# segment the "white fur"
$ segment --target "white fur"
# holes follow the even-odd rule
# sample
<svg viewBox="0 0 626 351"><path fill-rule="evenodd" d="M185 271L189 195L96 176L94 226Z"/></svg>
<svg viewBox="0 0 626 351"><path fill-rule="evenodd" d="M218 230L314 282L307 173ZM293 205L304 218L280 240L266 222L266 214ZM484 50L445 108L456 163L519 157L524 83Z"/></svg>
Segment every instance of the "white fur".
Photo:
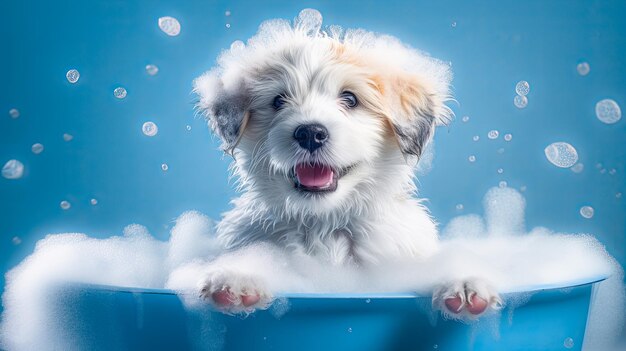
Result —
<svg viewBox="0 0 626 351"><path fill-rule="evenodd" d="M258 260L252 255L242 255L241 251L251 244L265 242L283 252L310 257L320 264L349 265L366 269L374 264L410 259L423 259L438 251L438 237L436 225L415 193L413 158L418 157L431 138L435 125L445 123L452 113L444 104L449 98L450 71L447 65L407 46L392 37L359 30L344 31L336 26L320 31L321 15L313 10L304 10L292 25L285 20L266 21L247 44L236 43L219 57L218 66L197 79L193 87L200 98L197 106L209 119L213 128L224 140L223 148L234 156L232 171L239 181L240 197L233 201L234 209L226 213L217 227L218 237L224 246L235 253L237 260L217 260L207 270L200 283L203 297L225 288L239 292L246 290L259 292L264 297L256 307L267 306L265 297L271 295L262 282L252 278L261 266L249 263ZM322 195L304 193L294 187L290 174L295 165L303 162L324 164L339 170L354 166L339 182L336 191ZM309 123L320 123L329 130L330 140L314 153L300 147L292 136L296 127ZM341 105L338 96L345 89L355 93L361 102L357 108L348 109ZM285 107L277 111L271 105L277 94L287 97ZM235 301L233 309L241 311L240 301Z"/></svg>

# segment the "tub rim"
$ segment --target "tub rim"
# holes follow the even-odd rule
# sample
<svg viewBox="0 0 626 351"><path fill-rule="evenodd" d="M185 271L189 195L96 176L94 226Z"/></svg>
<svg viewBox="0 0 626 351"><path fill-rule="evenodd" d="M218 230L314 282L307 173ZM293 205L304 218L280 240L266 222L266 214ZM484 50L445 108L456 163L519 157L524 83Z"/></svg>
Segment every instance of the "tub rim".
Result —
<svg viewBox="0 0 626 351"><path fill-rule="evenodd" d="M274 297L281 298L318 299L387 299L418 298L429 297L432 295L413 292L403 292L393 293L389 292L351 293L304 293L280 292ZM581 286L599 283L609 278L609 275L595 275L590 277L577 279L567 282L538 284L526 287L520 287L508 289L504 289L499 293L503 294L530 293L549 290L560 290L569 289ZM180 295L175 290L162 288L147 288L109 285L103 284L81 283L77 281L76 286L94 290L138 294L176 295Z"/></svg>

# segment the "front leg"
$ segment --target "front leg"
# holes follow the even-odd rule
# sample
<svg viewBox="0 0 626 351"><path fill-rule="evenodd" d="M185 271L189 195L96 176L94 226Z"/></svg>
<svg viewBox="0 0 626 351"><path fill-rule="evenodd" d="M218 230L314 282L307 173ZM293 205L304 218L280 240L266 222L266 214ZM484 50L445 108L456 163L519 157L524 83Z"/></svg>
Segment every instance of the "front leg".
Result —
<svg viewBox="0 0 626 351"><path fill-rule="evenodd" d="M217 265L210 268L208 272L199 282L199 292L200 298L212 304L221 311L228 313L250 313L257 309L266 309L271 304L272 296L262 278L242 271L235 268L228 268Z"/></svg>
<svg viewBox="0 0 626 351"><path fill-rule="evenodd" d="M433 309L441 311L445 318L457 319L467 321L477 320L481 316L502 308L503 303L498 293L486 281L476 278L459 280L442 284L435 288L432 298Z"/></svg>

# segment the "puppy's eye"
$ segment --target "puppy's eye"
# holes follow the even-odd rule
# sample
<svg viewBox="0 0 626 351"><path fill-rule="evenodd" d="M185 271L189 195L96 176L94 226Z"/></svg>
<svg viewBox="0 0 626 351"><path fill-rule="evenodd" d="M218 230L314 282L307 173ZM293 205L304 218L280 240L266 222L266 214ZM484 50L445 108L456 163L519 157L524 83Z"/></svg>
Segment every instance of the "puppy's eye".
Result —
<svg viewBox="0 0 626 351"><path fill-rule="evenodd" d="M285 99L283 96L279 95L275 97L272 103L272 107L276 110L279 110L285 103Z"/></svg>
<svg viewBox="0 0 626 351"><path fill-rule="evenodd" d="M345 91L340 94L340 98L343 104L344 104L349 108L353 108L357 106L358 102L358 101L356 97L353 93L348 91Z"/></svg>

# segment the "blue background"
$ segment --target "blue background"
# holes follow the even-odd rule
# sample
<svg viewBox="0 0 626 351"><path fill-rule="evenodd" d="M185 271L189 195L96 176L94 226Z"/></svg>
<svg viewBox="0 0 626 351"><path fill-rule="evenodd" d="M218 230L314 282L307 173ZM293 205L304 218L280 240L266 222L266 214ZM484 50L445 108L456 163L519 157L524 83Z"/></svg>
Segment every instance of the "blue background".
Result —
<svg viewBox="0 0 626 351"><path fill-rule="evenodd" d="M218 142L209 132L204 121L194 115L191 81L213 65L219 52L237 38L244 40L254 34L259 23L268 18L294 18L303 7L320 9L326 23L385 32L453 64L456 121L436 133L434 169L420 178L420 191L437 220L443 224L455 215L482 212L482 198L487 189L504 180L512 187L526 189L528 227L542 225L557 231L594 233L623 265L626 260L625 244L626 200L615 195L626 190L624 182L626 148L626 121L606 126L595 117L595 103L609 97L626 108L626 1L454 1L417 2L361 1L272 1L262 2L200 1L3 1L0 5L1 61L0 126L0 164L14 158L25 163L25 176L17 181L0 178L0 272L4 272L31 253L37 240L52 232L84 232L96 237L119 235L126 224L144 223L157 238L167 239L173 219L185 210L197 209L216 219L229 207L229 199L235 195L227 170L229 159L218 151ZM552 166L544 156L544 147L558 140L573 144L586 168L579 174ZM531 85L528 108L519 110L512 104L517 81L526 79ZM175 16L183 26L179 37L167 37L156 24L162 16ZM140 133L143 122L153 120L160 130L152 139ZM82 74L77 84L69 84L64 74L74 67ZM575 66L584 60L590 63L591 71L586 77L578 74ZM593 219L582 218L578 211L584 204L595 208ZM128 96L120 101L112 95L117 85L127 88ZM46 150L38 156L31 152L31 144L41 142ZM156 76L147 75L145 65L156 64L160 69ZM492 128L501 131L498 140L488 140L487 134ZM16 107L22 115L11 120L8 111ZM70 210L60 209L62 199L71 202ZM74 140L65 143L63 133L73 134ZM514 135L511 142L502 140L505 133ZM468 155L476 155L477 162L468 163ZM161 170L162 162L170 165L167 173ZM11 241L16 236L22 239L18 246ZM95 207L89 203L92 197L99 201Z"/></svg>

